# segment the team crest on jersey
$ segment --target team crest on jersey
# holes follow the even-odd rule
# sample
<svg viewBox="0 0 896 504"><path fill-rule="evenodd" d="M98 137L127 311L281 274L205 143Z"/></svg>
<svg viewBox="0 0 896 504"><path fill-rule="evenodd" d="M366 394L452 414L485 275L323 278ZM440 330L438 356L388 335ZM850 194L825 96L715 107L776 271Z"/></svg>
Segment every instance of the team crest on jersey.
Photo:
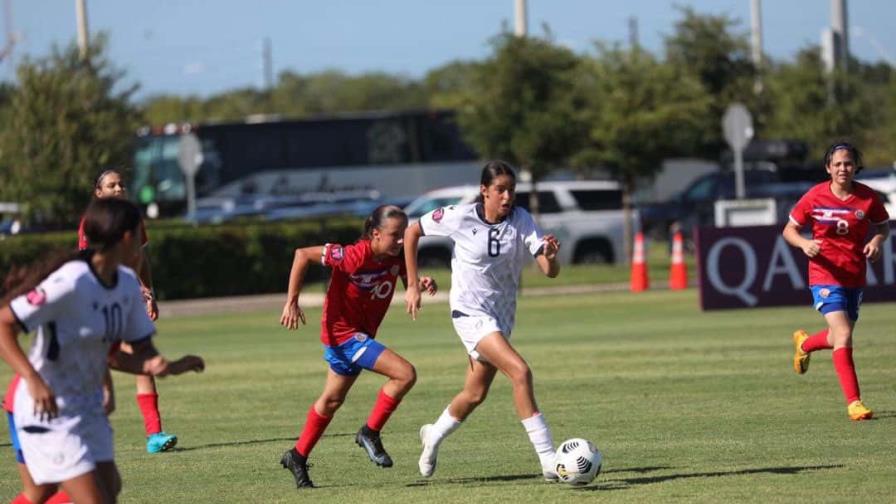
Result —
<svg viewBox="0 0 896 504"><path fill-rule="evenodd" d="M30 305L37 306L43 305L46 302L47 298L45 291L39 287L35 288L26 294L26 299Z"/></svg>
<svg viewBox="0 0 896 504"><path fill-rule="evenodd" d="M475 235L477 234L478 230L479 229L475 227L473 228L472 229L472 234Z"/></svg>
<svg viewBox="0 0 896 504"><path fill-rule="evenodd" d="M330 253L333 260L338 262L342 260L344 256L344 251L342 245L331 245Z"/></svg>
<svg viewBox="0 0 896 504"><path fill-rule="evenodd" d="M862 219L866 216L862 210L856 210L855 213L856 218L861 220Z"/></svg>
<svg viewBox="0 0 896 504"><path fill-rule="evenodd" d="M368 338L367 334L361 333L355 333L354 338L355 340L359 342L363 342L367 340Z"/></svg>
<svg viewBox="0 0 896 504"><path fill-rule="evenodd" d="M440 207L433 212L432 217L433 221L437 223L441 221L444 216L444 208Z"/></svg>
<svg viewBox="0 0 896 504"><path fill-rule="evenodd" d="M829 297L830 293L831 293L829 289L827 288L822 288L819 292L820 297L825 298Z"/></svg>

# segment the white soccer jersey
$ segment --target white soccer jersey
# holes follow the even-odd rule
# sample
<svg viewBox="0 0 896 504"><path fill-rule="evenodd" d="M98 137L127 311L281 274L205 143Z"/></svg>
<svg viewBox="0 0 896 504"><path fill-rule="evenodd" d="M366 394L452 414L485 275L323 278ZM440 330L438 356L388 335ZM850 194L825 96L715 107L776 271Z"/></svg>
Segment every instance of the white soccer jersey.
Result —
<svg viewBox="0 0 896 504"><path fill-rule="evenodd" d="M119 266L116 284L112 286L103 285L85 259L69 261L52 273L32 291L16 298L10 304L11 310L26 332L38 331L33 338L28 358L34 368L54 391L61 415L76 415L98 409L102 413L102 384L110 348L117 341L133 342L152 336L156 330L145 310L138 280L131 269ZM17 414L30 414L33 409L33 401L28 393L26 383L20 382L16 393L15 406Z"/></svg>
<svg viewBox="0 0 896 504"><path fill-rule="evenodd" d="M514 325L517 292L521 271L527 259L540 253L543 246L543 235L530 214L523 208L515 207L504 221L496 224L488 224L484 219L480 203L442 207L422 216L419 222L425 235L446 236L455 241L452 257L452 283L449 297L452 312L460 312L461 316L489 316L495 318L508 336Z"/></svg>

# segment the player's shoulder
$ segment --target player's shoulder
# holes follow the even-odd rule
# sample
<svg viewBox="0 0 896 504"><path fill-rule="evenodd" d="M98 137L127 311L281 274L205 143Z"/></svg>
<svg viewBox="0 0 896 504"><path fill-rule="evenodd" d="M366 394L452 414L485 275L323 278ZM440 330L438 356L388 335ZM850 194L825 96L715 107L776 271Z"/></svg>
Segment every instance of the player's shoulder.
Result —
<svg viewBox="0 0 896 504"><path fill-rule="evenodd" d="M86 258L79 257L66 262L50 274L47 279L55 283L67 283L74 284L83 277L91 274L91 268Z"/></svg>
<svg viewBox="0 0 896 504"><path fill-rule="evenodd" d="M118 266L119 282L124 282L128 284L135 284L139 286L139 280L135 271L131 268L122 264Z"/></svg>

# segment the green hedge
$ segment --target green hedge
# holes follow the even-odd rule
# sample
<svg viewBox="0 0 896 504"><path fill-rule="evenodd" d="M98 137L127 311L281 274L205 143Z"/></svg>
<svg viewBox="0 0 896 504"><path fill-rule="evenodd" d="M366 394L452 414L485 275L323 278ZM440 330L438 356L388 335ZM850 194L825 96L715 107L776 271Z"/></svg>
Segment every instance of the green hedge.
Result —
<svg viewBox="0 0 896 504"><path fill-rule="evenodd" d="M254 222L196 227L185 225L149 225L148 232L150 238L149 251L154 283L158 297L163 300L281 292L285 291L295 248L332 242L352 243L360 236L362 221L354 219L332 219L332 220L277 223ZM0 272L6 273L11 265L28 263L55 249L72 248L76 245L76 232L33 234L8 237L0 242ZM310 282L323 279L327 273L325 269L311 266L305 279Z"/></svg>

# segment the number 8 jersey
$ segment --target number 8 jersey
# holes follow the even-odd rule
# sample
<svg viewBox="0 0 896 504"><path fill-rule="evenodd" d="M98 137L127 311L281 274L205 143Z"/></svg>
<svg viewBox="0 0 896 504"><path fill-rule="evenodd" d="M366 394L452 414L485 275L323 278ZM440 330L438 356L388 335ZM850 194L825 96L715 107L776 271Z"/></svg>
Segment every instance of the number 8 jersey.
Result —
<svg viewBox="0 0 896 504"><path fill-rule="evenodd" d="M10 309L25 332L37 331L28 354L29 361L55 393L61 415L75 415L97 408L102 414L102 383L111 346L120 341L135 342L152 336L155 332L154 325L146 313L137 278L131 269L118 267L116 284L110 286L104 285L92 270L86 253L82 259L67 262L51 274L30 292L11 300ZM33 412L33 403L22 378L18 386L14 401L16 412Z"/></svg>
<svg viewBox="0 0 896 504"><path fill-rule="evenodd" d="M831 192L829 180L813 186L796 204L790 214L790 221L802 227L812 223L812 239L821 241L820 253L809 260L809 285L836 285L849 288L865 287L866 261L863 251L870 224L875 225L886 223L889 219L887 212L876 193L866 185L854 181L852 194L846 200L841 200Z"/></svg>
<svg viewBox="0 0 896 504"><path fill-rule="evenodd" d="M439 208L421 217L419 222L424 236L446 236L454 241L450 298L451 310L470 316L489 316L495 318L508 336L514 325L518 284L522 268L529 259L541 253L543 245L542 232L536 225L531 215L523 208L513 207L509 215L501 222L492 224L485 221L481 203L475 203Z"/></svg>

